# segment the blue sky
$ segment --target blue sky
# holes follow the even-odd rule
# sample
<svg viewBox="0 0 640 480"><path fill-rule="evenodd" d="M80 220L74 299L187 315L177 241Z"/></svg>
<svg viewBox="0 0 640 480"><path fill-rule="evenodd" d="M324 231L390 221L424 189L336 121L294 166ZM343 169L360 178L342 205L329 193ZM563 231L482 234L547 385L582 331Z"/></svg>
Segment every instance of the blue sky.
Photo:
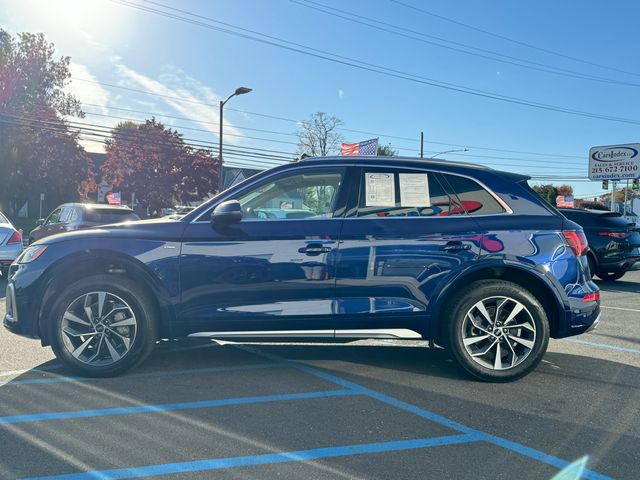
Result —
<svg viewBox="0 0 640 480"><path fill-rule="evenodd" d="M41 30L58 48L60 54L72 56L74 80L70 88L85 104L86 121L111 127L121 117L140 119L150 116L117 109L129 109L156 113L159 119L195 140L217 142L217 108L196 102L213 104L242 84L255 89L251 94L233 99L225 112L225 139L233 145L295 153L297 122L320 110L342 118L345 128L380 134L380 141L409 156L418 154L420 130L425 133L425 150L430 154L466 146L470 151L447 154L445 158L472 161L532 175L586 176L588 149L594 145L638 142L638 125L577 116L498 101L365 71L136 9L108 0L1 0L0 25L12 32ZM403 28L402 33L443 44L477 54L495 56L469 47L501 54L505 60L551 70L556 73L543 72L443 48L344 20L287 0L251 0L181 1L157 0L164 4L223 22L236 32L238 27L417 76L469 88L590 113L640 120L640 69L634 20L640 12L637 2L568 2L458 1L444 2L405 0L401 2L465 24L537 47L530 48L412 9L391 0L359 1L316 0L321 4ZM190 99L191 103L83 81L88 80ZM578 195L601 193L600 183L572 182ZM356 142L373 136L343 130L346 142ZM539 50L544 49L608 67L602 68ZM237 164L252 164L257 160L235 157ZM130 0L138 5L159 8L142 0ZM290 120L270 118L230 109L263 114ZM597 76L601 82L573 76ZM558 75L558 69L568 70L572 76ZM88 148L99 151L100 145L86 143ZM267 130L280 133L266 133L248 129Z"/></svg>

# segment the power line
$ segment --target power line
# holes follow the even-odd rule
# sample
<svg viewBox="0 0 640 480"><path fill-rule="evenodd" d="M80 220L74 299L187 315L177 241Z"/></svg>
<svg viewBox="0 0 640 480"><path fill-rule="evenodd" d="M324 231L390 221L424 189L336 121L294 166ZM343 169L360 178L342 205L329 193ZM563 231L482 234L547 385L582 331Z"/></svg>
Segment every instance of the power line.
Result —
<svg viewBox="0 0 640 480"><path fill-rule="evenodd" d="M449 143L429 140L424 142L427 144L470 148L476 150L481 150L558 158L568 158L583 159L585 155L577 155L557 154L484 147L468 144ZM178 101L183 101L189 103L195 103L210 106L214 104L181 98L183 97L169 96L150 91L125 87L102 82L79 78L75 78L78 80L101 85L113 88L123 89L153 96L168 97ZM219 125L219 123L202 120L198 119L196 120L184 117L173 116L157 113L94 104L84 103L84 105L110 109L127 111L159 117L164 117L205 124ZM419 139L376 132L366 131L339 127L337 130L348 132L402 140L419 143ZM253 112L229 108L226 109L245 114L261 116L296 123L300 123L293 119L279 117ZM278 131L257 129L236 126L236 128L275 134L297 136L295 133L279 132ZM420 150L394 145L394 148L410 151L418 152Z"/></svg>
<svg viewBox="0 0 640 480"><path fill-rule="evenodd" d="M392 2L402 6L442 20L466 28L497 38L532 49L573 61L601 68L610 71L615 71L634 76L640 76L639 73L624 70L614 67L579 58L541 47L515 39L483 29L434 13L399 0L389 0Z"/></svg>
<svg viewBox="0 0 640 480"><path fill-rule="evenodd" d="M88 115L97 116L118 120L122 120L136 122L143 122L148 119L142 120L129 117L122 117L96 113L92 112L83 112ZM227 133L226 136L238 137L243 138L271 142L291 144L296 145L294 142L282 142L275 140L268 139ZM171 125L170 128L177 129L181 129L205 133L211 134L212 132L205 129L201 129L179 125ZM258 147L243 147L248 149L270 151L268 152L279 153L295 157L296 153L278 150L257 148Z"/></svg>
<svg viewBox="0 0 640 480"><path fill-rule="evenodd" d="M8 124L31 128L37 128L63 134L71 133L80 135L99 138L101 140L89 139L98 143L106 143L108 139L112 138L111 131L106 128L103 129L84 126L62 125L51 122L41 121L28 119L24 120L4 120L0 117L0 122ZM271 167L284 164L292 161L294 159L247 151L246 150L224 147L225 156L229 155L244 159L248 157L247 164L254 159L258 159L260 164L256 165L254 160L252 164L253 168L266 166ZM193 148L200 149L213 150L218 145L211 142L196 143L184 141L183 145ZM142 146L150 145L171 146L176 145L166 142L146 142L137 137L136 139L127 139L128 142ZM0 114L0 116L9 116L5 114Z"/></svg>
<svg viewBox="0 0 640 480"><path fill-rule="evenodd" d="M269 149L263 149L255 147L241 147L244 149L235 149L231 147L226 147L225 151L242 154L248 157L285 161L290 161L294 154L290 152L285 152ZM111 138L112 132L112 128L102 125L67 120L71 127L81 129L85 132L97 132L101 134L103 138ZM186 145L196 148L204 148L211 149L218 146L218 142L211 142L188 138L182 138ZM548 168L534 164L493 162L485 162L485 164L500 167L515 167L529 169ZM58 129L62 128L59 123L46 121L25 117L14 116L7 114L3 114L24 120L37 122L46 124ZM494 157L480 155L477 157L502 160L530 161L528 159L508 157ZM561 170L557 170L556 173L572 173L565 170L582 170L578 167L570 167L569 169ZM550 163L557 166L557 162L546 162L538 160L532 160L538 163ZM249 150L254 150L260 153L248 151ZM282 152L286 156L280 155ZM437 153L435 152L426 152L429 153Z"/></svg>
<svg viewBox="0 0 640 480"><path fill-rule="evenodd" d="M603 83L630 86L640 88L640 84L588 74L525 59L512 56L435 36L361 15L309 0L290 0L291 2L306 8L327 14L347 21L430 45L485 59L529 69L566 77ZM463 48L474 50L481 53L476 53L465 50ZM437 42L443 42L457 47L444 45ZM425 40L426 38L435 39L436 41ZM391 29L401 30L396 31Z"/></svg>
<svg viewBox="0 0 640 480"><path fill-rule="evenodd" d="M146 115L150 115L158 117L162 117L186 121L215 126L219 126L219 122L208 121L199 119L195 120L191 118L177 116L165 114L149 112L132 109L87 103L82 102L82 105L100 108L105 108L111 110L117 110ZM292 136L297 136L297 134L289 132L281 132L270 130L253 128L244 126L240 127L236 127L243 130L254 131L264 133ZM289 143L297 145L295 142L284 142L280 141L280 143ZM241 113L255 114L252 113L236 110ZM142 91L141 92L150 94L154 92ZM228 110L232 110L230 107L224 107ZM230 135L228 132L224 135Z"/></svg>
<svg viewBox="0 0 640 480"><path fill-rule="evenodd" d="M636 125L640 125L640 120L612 116L568 108L495 93L441 81L418 75L397 70L310 47L273 36L236 26L207 17L147 0L145 2L160 6L166 9L181 12L196 18L202 18L214 23L225 25L240 31L236 31L206 23L164 11L148 7L125 0L109 0L113 3L181 21L213 30L305 55L350 67L416 83L435 87L488 99L549 111L553 111L582 117ZM250 34L240 32L251 32Z"/></svg>
<svg viewBox="0 0 640 480"><path fill-rule="evenodd" d="M558 161L531 159L516 157L492 156L488 155L453 153L451 155L458 155L473 158L483 158L499 160L506 160L532 162L551 165L557 165ZM93 112L85 112L85 114L90 115L122 120L139 122L143 120L129 117L123 117L97 113ZM231 136L276 143L282 143L296 145L296 143L242 135L230 134L226 134ZM172 125L171 128L176 128L206 133L213 133L208 130L178 125ZM418 149L409 148L395 145L394 148L418 153ZM151 115L155 117L162 117L162 114L155 114L151 112L146 112L136 111L137 113ZM293 152L286 152L271 150L273 152L283 153L295 156ZM183 118L181 117L169 116L169 118ZM438 153L435 151L427 151L427 153ZM580 168L577 163L575 169ZM122 109L124 110L133 111L128 109Z"/></svg>

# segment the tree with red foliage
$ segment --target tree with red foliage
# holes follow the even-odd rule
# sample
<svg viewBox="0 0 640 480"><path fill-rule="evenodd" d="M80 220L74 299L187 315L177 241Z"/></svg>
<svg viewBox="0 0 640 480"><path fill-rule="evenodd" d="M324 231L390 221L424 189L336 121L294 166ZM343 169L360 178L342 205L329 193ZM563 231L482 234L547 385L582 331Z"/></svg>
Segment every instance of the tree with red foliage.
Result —
<svg viewBox="0 0 640 480"><path fill-rule="evenodd" d="M0 28L0 172L0 208L15 213L34 194L44 193L50 205L85 198L87 192L96 188L90 159L78 141L78 135L69 129L63 117L70 115L83 116L79 101L72 95L63 90L71 75L69 69L70 57L54 58L55 46L47 42L42 34L22 33L15 38Z"/></svg>
<svg viewBox="0 0 640 480"><path fill-rule="evenodd" d="M113 184L114 189L122 192L123 198L128 199L133 194L142 207L150 213L172 205L176 201L186 203L192 200L200 200L216 190L220 165L218 159L213 157L209 151L202 149L194 149L185 144L181 134L166 127L153 118L142 124L127 122L121 123L113 130L111 138L106 141L107 159L102 167L106 182Z"/></svg>

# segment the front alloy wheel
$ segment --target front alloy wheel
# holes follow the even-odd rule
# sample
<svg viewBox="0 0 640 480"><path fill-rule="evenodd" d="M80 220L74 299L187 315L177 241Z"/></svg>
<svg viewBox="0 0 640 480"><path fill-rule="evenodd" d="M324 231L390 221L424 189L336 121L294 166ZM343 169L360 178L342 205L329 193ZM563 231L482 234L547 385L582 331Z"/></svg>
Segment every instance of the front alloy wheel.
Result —
<svg viewBox="0 0 640 480"><path fill-rule="evenodd" d="M112 364L118 361L128 354L135 339L138 325L135 314L130 306L121 298L114 294L103 291L98 291L85 294L75 299L64 312L61 324L61 331L64 346L71 355L79 361L87 365L104 366Z"/></svg>
<svg viewBox="0 0 640 480"><path fill-rule="evenodd" d="M154 298L141 282L119 275L96 275L82 278L56 294L57 299L48 318L50 339L52 348L57 357L69 367L80 374L96 377L103 377L116 375L142 362L151 352L155 345L158 334L158 309Z"/></svg>

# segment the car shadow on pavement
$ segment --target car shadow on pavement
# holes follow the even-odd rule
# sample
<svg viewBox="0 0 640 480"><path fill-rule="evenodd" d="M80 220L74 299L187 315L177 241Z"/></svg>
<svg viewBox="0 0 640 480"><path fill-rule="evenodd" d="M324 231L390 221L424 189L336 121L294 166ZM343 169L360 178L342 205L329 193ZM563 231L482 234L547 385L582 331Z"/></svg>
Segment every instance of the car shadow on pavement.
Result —
<svg viewBox="0 0 640 480"><path fill-rule="evenodd" d="M640 283L631 281L620 280L614 281L606 281L596 280L595 283L597 284L601 291L610 292L621 292L640 293Z"/></svg>

